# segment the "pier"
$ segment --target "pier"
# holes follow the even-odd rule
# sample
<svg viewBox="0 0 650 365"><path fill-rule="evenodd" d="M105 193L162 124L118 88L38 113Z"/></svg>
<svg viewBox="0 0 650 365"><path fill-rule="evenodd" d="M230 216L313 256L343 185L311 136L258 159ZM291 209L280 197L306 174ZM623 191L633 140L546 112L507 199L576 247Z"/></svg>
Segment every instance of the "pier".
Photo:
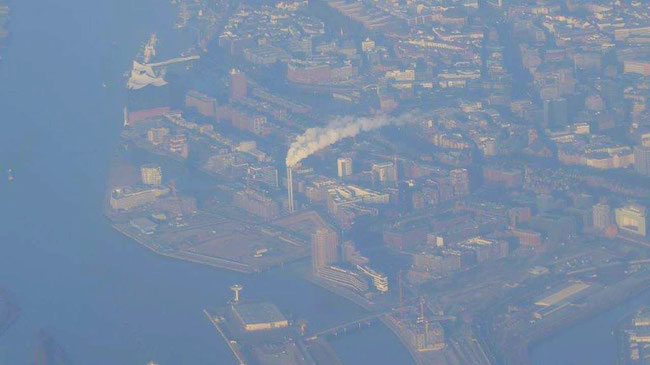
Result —
<svg viewBox="0 0 650 365"><path fill-rule="evenodd" d="M229 339L224 332L219 323L205 308L203 312L213 325L218 331L224 340L228 345L233 355L236 359L239 365L245 365L247 364L241 351L236 341Z"/></svg>

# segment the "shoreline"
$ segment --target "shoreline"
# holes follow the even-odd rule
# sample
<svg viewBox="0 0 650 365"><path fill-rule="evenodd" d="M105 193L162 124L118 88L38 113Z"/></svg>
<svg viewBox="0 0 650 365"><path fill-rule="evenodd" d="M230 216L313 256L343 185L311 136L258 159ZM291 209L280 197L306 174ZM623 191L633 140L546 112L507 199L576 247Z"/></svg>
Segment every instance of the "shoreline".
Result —
<svg viewBox="0 0 650 365"><path fill-rule="evenodd" d="M640 279L638 283L634 284L632 288L628 288L623 296L610 296L616 300L608 302L603 305L593 307L586 311L581 311L568 318L560 318L556 319L545 328L540 329L527 336L521 345L516 347L520 349L514 352L522 355L525 349L527 363L531 363L533 349L541 344L545 341L565 331L578 326L596 317L609 311L613 310L622 305L627 301L643 296L650 292L650 279ZM510 363L508 357L505 357L506 362ZM515 361L512 363L521 363Z"/></svg>
<svg viewBox="0 0 650 365"><path fill-rule="evenodd" d="M180 251L164 252L145 240L140 239L111 221L111 226L118 232L158 255L166 257L194 263L206 265L217 268L241 273L250 274L262 271L252 268L248 265L227 260L222 258L205 256L184 251Z"/></svg>

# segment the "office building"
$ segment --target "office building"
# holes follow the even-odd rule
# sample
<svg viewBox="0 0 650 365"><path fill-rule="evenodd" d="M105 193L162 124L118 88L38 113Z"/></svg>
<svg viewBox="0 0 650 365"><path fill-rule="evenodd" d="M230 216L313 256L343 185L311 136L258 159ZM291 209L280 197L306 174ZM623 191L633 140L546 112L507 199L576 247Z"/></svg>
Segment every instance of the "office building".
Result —
<svg viewBox="0 0 650 365"><path fill-rule="evenodd" d="M377 181L383 184L391 183L395 183L397 179L397 176L395 164L392 162L387 162L383 163L376 163L372 165L372 171Z"/></svg>
<svg viewBox="0 0 650 365"><path fill-rule="evenodd" d="M450 171L450 177L455 196L464 196L469 195L469 180L468 171L462 167L461 169L455 169Z"/></svg>
<svg viewBox="0 0 650 365"><path fill-rule="evenodd" d="M162 172L160 166L151 164L141 166L140 170L141 174L141 180L144 185L156 186L160 186L162 183Z"/></svg>
<svg viewBox="0 0 650 365"><path fill-rule="evenodd" d="M544 110L544 126L551 128L560 128L566 126L568 123L568 101L564 98L556 98L558 99L545 100L543 104Z"/></svg>
<svg viewBox="0 0 650 365"><path fill-rule="evenodd" d="M603 231L612 224L611 207L607 204L601 203L597 203L599 204L594 205L592 209L593 227L598 230Z"/></svg>
<svg viewBox="0 0 650 365"><path fill-rule="evenodd" d="M381 273L376 271L365 265L357 265L356 268L362 273L368 276L376 290L382 293L388 292L388 280L387 276Z"/></svg>
<svg viewBox="0 0 650 365"><path fill-rule="evenodd" d="M634 163L635 169L638 173L646 176L650 176L650 147L646 146L636 146L634 149Z"/></svg>
<svg viewBox="0 0 650 365"><path fill-rule="evenodd" d="M615 220L620 232L630 234L637 236L645 237L647 233L646 227L647 223L647 216L645 207L635 204L628 204L628 205L615 209Z"/></svg>
<svg viewBox="0 0 650 365"><path fill-rule="evenodd" d="M341 157L337 159L337 163L338 177L342 178L348 176L352 175L353 171L352 166L352 159L348 157Z"/></svg>
<svg viewBox="0 0 650 365"><path fill-rule="evenodd" d="M326 228L320 228L311 236L312 266L314 273L318 273L323 268L331 264L339 261L338 246L338 235L334 230Z"/></svg>
<svg viewBox="0 0 650 365"><path fill-rule="evenodd" d="M361 274L351 268L340 266L329 265L321 268L318 272L319 278L326 280L338 286L340 286L362 293L368 292L369 287L367 281Z"/></svg>
<svg viewBox="0 0 650 365"><path fill-rule="evenodd" d="M247 79L244 73L238 70L234 69L231 71L230 88L230 96L231 100L234 100L246 98L247 94Z"/></svg>

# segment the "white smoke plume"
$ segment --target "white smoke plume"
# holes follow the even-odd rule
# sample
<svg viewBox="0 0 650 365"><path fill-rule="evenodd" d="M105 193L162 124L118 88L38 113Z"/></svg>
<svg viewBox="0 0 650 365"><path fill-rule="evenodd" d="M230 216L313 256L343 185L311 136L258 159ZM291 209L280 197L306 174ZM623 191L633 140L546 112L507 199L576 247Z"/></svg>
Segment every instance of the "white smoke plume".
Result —
<svg viewBox="0 0 650 365"><path fill-rule="evenodd" d="M377 116L369 117L361 117L357 118L349 116L336 118L324 127L316 127L308 129L291 144L286 157L286 166L293 167L301 161L314 153L327 147L345 138L353 137L362 132L370 131L391 124L402 124L410 119L410 115L405 115L398 117L394 117L382 114Z"/></svg>

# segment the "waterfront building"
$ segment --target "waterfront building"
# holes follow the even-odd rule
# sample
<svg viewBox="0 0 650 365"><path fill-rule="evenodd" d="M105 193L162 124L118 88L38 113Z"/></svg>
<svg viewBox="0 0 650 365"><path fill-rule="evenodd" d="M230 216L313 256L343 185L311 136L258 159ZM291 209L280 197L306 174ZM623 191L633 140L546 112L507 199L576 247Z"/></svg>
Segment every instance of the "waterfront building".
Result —
<svg viewBox="0 0 650 365"><path fill-rule="evenodd" d="M354 270L339 266L329 265L321 268L318 273L318 277L328 281L335 285L341 286L361 293L367 292L369 288L368 284L364 277Z"/></svg>
<svg viewBox="0 0 650 365"><path fill-rule="evenodd" d="M334 230L327 228L319 228L311 237L312 267L314 273L320 274L321 269L331 264L339 261L338 246L338 235Z"/></svg>
<svg viewBox="0 0 650 365"><path fill-rule="evenodd" d="M615 209L615 219L618 227L621 232L628 233L637 236L645 237L647 233L646 227L647 223L647 216L645 207L635 204L628 204L628 205Z"/></svg>
<svg viewBox="0 0 650 365"><path fill-rule="evenodd" d="M372 269L366 265L356 265L357 269L362 273L366 275L371 279L372 283L376 290L383 293L388 292L388 280L387 276Z"/></svg>
<svg viewBox="0 0 650 365"><path fill-rule="evenodd" d="M266 302L260 303L233 304L230 309L237 320L238 320L246 331L258 331L275 329L280 328L285 328L289 325L288 321L274 304Z"/></svg>
<svg viewBox="0 0 650 365"><path fill-rule="evenodd" d="M353 171L352 166L352 159L349 157L341 157L337 159L337 165L338 177L342 178L348 176L352 175Z"/></svg>
<svg viewBox="0 0 650 365"><path fill-rule="evenodd" d="M160 186L162 183L162 172L160 166L151 164L141 166L140 170L141 174L141 180L144 185L156 186Z"/></svg>
<svg viewBox="0 0 650 365"><path fill-rule="evenodd" d="M158 197L166 194L169 192L169 188L141 188L121 187L113 190L110 197L110 204L113 209L118 210L128 210L154 202Z"/></svg>
<svg viewBox="0 0 650 365"><path fill-rule="evenodd" d="M408 337L407 337L412 346L419 352L439 351L445 347L444 334L444 330L438 322L431 322L426 318L408 326L406 330Z"/></svg>

